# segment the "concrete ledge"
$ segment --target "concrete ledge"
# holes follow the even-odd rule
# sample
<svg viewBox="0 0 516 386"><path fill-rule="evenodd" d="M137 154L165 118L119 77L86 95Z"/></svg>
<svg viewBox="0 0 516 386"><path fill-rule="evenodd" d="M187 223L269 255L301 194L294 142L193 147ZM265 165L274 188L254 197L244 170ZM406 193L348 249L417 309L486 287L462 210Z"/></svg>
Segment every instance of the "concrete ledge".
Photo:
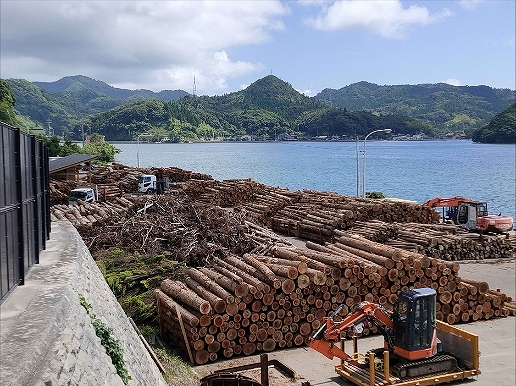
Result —
<svg viewBox="0 0 516 386"><path fill-rule="evenodd" d="M96 317L113 329L113 334L124 350L124 358L131 380L128 385L167 385L158 369L108 286L77 231L69 221L52 222L52 233L46 249L40 256L40 263L34 266L27 277L24 286L18 287L0 307L0 385L124 385L94 331L90 318L80 303L79 294L90 304Z"/></svg>

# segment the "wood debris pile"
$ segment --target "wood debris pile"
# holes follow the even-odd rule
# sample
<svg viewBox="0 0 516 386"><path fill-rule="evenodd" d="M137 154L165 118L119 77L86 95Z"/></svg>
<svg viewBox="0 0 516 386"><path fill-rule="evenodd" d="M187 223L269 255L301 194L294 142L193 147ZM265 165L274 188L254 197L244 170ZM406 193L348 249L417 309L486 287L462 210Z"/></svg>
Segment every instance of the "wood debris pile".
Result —
<svg viewBox="0 0 516 386"><path fill-rule="evenodd" d="M449 261L464 260L499 259L513 258L516 251L512 242L512 238L505 235L481 235L477 233L473 233L454 225L436 224L402 223L389 223L378 221L369 221L367 222L355 222L349 233L357 234L370 240L383 243L410 251L416 252L430 257ZM335 231L341 235L345 233Z"/></svg>
<svg viewBox="0 0 516 386"><path fill-rule="evenodd" d="M214 259L210 267L188 268L189 278L184 281L165 280L154 294L158 309L158 317L161 333L181 346L194 363L201 364L242 354L249 355L259 352L268 352L278 348L304 345L320 326L324 318L343 303L339 316L348 314L357 303L367 301L380 304L391 310L400 292L408 288L431 287L437 291L437 318L450 324L513 315L509 303L513 300L502 293L490 290L487 283L460 279L459 264L436 259L377 243L358 237L340 237L336 243L323 245L308 241L305 248L271 247L268 255L247 254ZM374 327L364 329L364 334L377 333Z"/></svg>
<svg viewBox="0 0 516 386"><path fill-rule="evenodd" d="M83 203L68 207L77 218L76 225L87 246L93 254L98 250L108 249L118 247L129 253L152 254L164 254L173 260L190 264L206 264L214 256L222 256L228 251L235 253L244 253L253 249L258 244L247 231L245 220L240 213L227 211L219 207L191 201L187 195L171 196L159 195L119 198L119 203ZM91 226L79 219L77 212L89 213L84 217L92 216L96 219L95 226ZM68 218L70 212L66 212Z"/></svg>
<svg viewBox="0 0 516 386"><path fill-rule="evenodd" d="M59 204L63 204L67 205L69 197L71 191L77 187L77 181L63 181L49 180L50 202L51 206Z"/></svg>

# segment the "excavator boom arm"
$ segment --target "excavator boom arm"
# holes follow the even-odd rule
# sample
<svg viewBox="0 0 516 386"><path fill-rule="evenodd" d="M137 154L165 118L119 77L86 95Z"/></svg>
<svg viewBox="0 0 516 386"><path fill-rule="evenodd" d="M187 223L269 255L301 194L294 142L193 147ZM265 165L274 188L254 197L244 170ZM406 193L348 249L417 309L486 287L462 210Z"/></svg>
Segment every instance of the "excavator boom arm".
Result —
<svg viewBox="0 0 516 386"><path fill-rule="evenodd" d="M336 355L339 359L347 360L351 357L333 344L340 340L340 334L353 326L358 324L365 320L369 320L376 325L380 324L389 329L393 329L393 323L390 312L379 305L365 301L357 305L357 310L349 315L340 322L335 322L334 318L336 313L329 317L324 319L325 323L322 328L318 330L310 340L309 346L332 360Z"/></svg>

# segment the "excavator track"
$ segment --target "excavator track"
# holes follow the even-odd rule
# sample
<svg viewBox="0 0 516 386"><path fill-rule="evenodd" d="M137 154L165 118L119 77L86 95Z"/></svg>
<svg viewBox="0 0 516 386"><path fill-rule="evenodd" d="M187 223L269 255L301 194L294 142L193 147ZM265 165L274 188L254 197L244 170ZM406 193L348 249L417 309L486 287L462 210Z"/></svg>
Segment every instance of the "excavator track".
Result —
<svg viewBox="0 0 516 386"><path fill-rule="evenodd" d="M457 368L457 362L456 358L450 355L438 355L431 358L412 362L399 363L395 365L391 366L391 372L401 379L422 377L433 374L449 372Z"/></svg>

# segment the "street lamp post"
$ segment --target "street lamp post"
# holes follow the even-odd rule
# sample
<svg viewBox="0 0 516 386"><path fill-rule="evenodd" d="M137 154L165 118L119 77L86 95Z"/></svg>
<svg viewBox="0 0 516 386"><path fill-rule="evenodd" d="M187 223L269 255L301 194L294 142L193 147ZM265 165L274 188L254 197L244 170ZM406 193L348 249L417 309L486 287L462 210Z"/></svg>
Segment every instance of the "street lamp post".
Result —
<svg viewBox="0 0 516 386"><path fill-rule="evenodd" d="M363 179L362 184L362 190L363 198L367 197L366 196L366 173L365 175L366 169L366 141L370 135L380 132L390 133L393 130L389 129L378 129L380 130L375 130L366 135L363 142L364 142L363 147L363 170L362 175Z"/></svg>
<svg viewBox="0 0 516 386"><path fill-rule="evenodd" d="M139 147L140 137L150 136L153 134L146 133L142 133L144 134L139 134L137 137L137 167L140 168L140 162L139 151Z"/></svg>
<svg viewBox="0 0 516 386"><path fill-rule="evenodd" d="M358 136L355 128L355 132L356 152L356 196L358 199L359 195L359 145Z"/></svg>

